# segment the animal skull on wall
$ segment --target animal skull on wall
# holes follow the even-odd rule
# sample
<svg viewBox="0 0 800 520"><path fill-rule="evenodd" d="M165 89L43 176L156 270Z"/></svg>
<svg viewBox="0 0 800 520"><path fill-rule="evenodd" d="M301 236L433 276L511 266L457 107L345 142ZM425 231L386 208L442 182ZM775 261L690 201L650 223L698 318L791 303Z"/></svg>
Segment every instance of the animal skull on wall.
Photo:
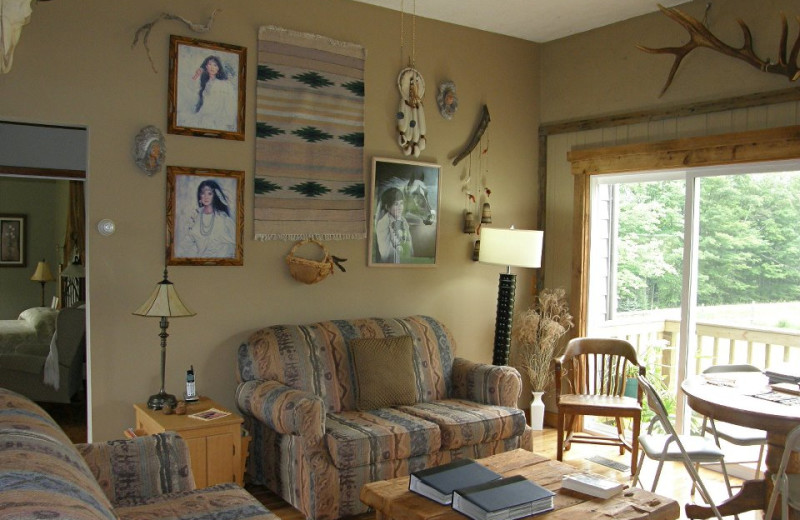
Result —
<svg viewBox="0 0 800 520"><path fill-rule="evenodd" d="M32 12L31 7L32 0L0 0L0 73L6 73L10 71L13 60L13 53L22 31L22 27L28 23Z"/></svg>

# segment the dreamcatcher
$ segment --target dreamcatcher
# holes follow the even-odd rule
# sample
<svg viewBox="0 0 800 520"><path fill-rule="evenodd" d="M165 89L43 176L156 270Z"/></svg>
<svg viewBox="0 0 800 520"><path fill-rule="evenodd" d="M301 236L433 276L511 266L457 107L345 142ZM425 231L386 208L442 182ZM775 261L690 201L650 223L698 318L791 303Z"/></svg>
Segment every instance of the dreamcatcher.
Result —
<svg viewBox="0 0 800 520"><path fill-rule="evenodd" d="M397 114L397 128L398 143L404 154L419 157L420 153L426 146L426 127L424 110L422 100L425 93L425 82L421 74L416 70L415 65L416 18L415 13L416 0L413 2L411 52L408 58L408 65L400 71L397 80L397 85L401 97ZM404 11L403 0L401 0L401 34L400 38L401 50L401 63L405 52L404 33Z"/></svg>

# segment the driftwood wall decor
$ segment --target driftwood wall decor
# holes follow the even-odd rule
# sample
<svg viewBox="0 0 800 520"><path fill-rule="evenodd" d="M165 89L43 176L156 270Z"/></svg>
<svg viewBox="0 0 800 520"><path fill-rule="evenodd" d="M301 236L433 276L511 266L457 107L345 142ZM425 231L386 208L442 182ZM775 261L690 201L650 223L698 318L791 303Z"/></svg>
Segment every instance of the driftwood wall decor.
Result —
<svg viewBox="0 0 800 520"><path fill-rule="evenodd" d="M773 62L770 58L764 59L759 58L754 52L752 36L749 27L740 19L736 19L743 32L744 41L742 46L737 48L726 44L713 35L709 29L701 22L676 8L666 8L659 4L659 9L668 17L687 29L691 39L680 47L651 48L641 45L636 45L642 51L655 54L673 54L675 58L667 80L659 96L663 95L670 86L683 58L696 48L704 47L743 61L765 72L782 75L795 82L800 76L800 69L798 65L798 54L800 50L800 33L787 56L788 25L786 16L782 13L782 30L777 61ZM795 17L800 25L800 16Z"/></svg>

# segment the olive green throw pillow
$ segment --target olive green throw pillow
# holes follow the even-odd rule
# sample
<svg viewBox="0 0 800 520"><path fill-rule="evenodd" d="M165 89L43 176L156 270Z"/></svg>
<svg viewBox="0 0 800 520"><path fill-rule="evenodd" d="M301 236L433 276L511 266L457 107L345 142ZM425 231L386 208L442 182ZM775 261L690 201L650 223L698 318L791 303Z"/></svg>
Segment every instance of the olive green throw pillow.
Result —
<svg viewBox="0 0 800 520"><path fill-rule="evenodd" d="M416 403L417 397L413 360L413 344L411 336L402 336L387 338L363 338L351 340L349 345L352 353L356 385L355 392L357 409L363 411L398 405L408 405Z"/></svg>

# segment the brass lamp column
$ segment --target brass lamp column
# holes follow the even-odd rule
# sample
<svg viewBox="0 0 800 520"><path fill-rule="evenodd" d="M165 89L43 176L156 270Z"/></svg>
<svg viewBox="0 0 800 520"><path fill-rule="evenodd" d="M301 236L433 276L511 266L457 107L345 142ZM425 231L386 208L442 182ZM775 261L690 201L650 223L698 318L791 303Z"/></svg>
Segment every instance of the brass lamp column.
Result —
<svg viewBox="0 0 800 520"><path fill-rule="evenodd" d="M493 365L507 365L509 360L511 335L514 309L516 281L516 275L511 273L510 267L540 268L541 263L543 232L534 230L515 230L512 225L512 229L503 229L483 227L481 230L479 260L482 263L506 266L506 272L500 274L494 339L493 360Z"/></svg>
<svg viewBox="0 0 800 520"><path fill-rule="evenodd" d="M159 392L149 397L147 404L148 408L156 410L162 409L166 404L174 408L178 401L174 395L165 392L165 372L168 319L170 317L188 317L196 314L188 309L181 300L176 291L173 284L168 279L167 271L165 267L163 280L157 284L155 289L146 302L132 313L135 315L149 317L159 317L161 331L159 335L161 339L161 387Z"/></svg>

